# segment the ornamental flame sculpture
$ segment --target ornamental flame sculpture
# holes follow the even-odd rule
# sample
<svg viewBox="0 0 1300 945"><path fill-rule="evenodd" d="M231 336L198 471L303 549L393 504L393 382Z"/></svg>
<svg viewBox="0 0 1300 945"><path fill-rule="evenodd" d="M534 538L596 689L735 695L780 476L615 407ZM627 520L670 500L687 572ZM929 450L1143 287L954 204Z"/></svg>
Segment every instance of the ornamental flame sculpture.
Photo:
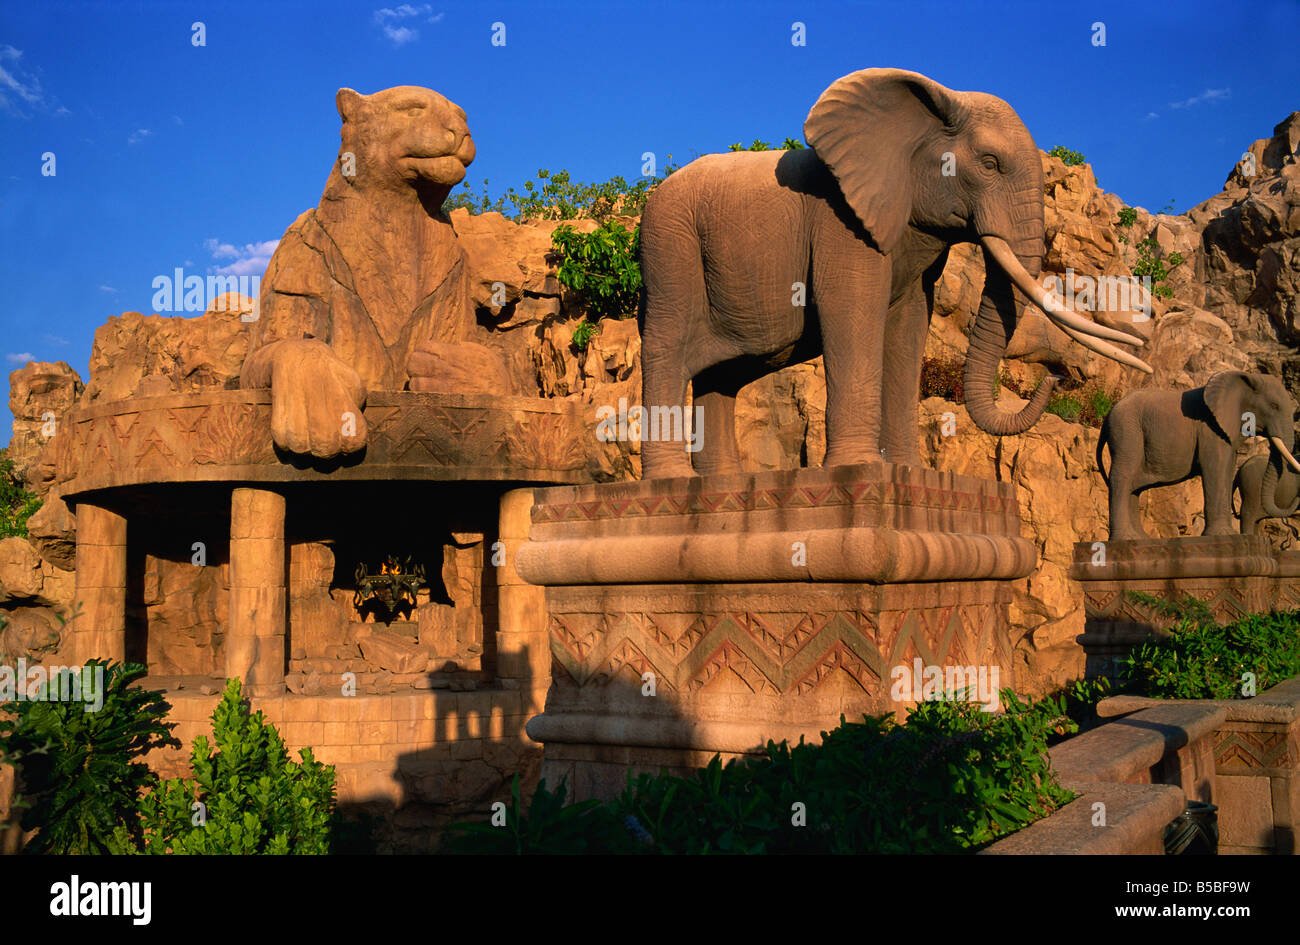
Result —
<svg viewBox="0 0 1300 945"><path fill-rule="evenodd" d="M414 609L419 588L427 584L424 567L420 564L413 564L409 556L401 563L391 554L381 566L380 573L370 575L364 562L358 564L355 574L356 591L354 597L354 605L363 616L370 609L382 623L389 623L401 612L408 614Z"/></svg>

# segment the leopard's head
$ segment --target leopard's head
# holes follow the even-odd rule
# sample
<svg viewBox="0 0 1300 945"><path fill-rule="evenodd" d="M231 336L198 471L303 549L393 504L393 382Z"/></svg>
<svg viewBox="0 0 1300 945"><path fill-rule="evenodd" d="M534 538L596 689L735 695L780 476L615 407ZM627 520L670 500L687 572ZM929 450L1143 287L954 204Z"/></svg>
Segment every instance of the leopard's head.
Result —
<svg viewBox="0 0 1300 945"><path fill-rule="evenodd" d="M365 96L345 87L337 92L336 103L343 123L338 168L347 182L358 188L400 189L413 188L424 197L435 197L439 205L450 189L462 180L476 153L463 110L437 92L417 86L398 86Z"/></svg>

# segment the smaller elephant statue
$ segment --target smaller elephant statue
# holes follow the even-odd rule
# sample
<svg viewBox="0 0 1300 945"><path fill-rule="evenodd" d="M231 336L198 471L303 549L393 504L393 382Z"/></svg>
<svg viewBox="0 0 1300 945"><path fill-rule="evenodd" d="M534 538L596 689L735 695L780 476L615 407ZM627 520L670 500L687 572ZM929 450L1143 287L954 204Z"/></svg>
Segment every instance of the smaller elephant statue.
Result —
<svg viewBox="0 0 1300 945"><path fill-rule="evenodd" d="M1235 535L1231 504L1237 450L1248 436L1267 436L1274 454L1300 473L1300 463L1292 456L1297 405L1278 377L1225 371L1211 377L1204 387L1191 390L1140 390L1129 393L1117 402L1104 422L1097 448L1097 465L1109 488L1109 536L1111 540L1137 540L1147 537L1139 522L1138 495L1152 486L1177 484L1199 475L1202 479L1206 535ZM1103 451L1109 446L1112 461L1108 474L1103 464Z"/></svg>
<svg viewBox="0 0 1300 945"><path fill-rule="evenodd" d="M1288 518L1300 510L1300 474L1285 465L1282 457L1275 449L1268 454L1251 457L1238 469L1234 487L1241 497L1239 516L1241 535L1256 535L1263 518Z"/></svg>

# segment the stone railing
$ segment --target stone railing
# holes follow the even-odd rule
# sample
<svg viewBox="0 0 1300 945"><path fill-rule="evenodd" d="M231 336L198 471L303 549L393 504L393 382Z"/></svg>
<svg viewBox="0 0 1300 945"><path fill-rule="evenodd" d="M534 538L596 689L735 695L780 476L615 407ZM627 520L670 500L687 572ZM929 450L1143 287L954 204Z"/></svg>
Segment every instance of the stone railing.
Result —
<svg viewBox="0 0 1300 945"><path fill-rule="evenodd" d="M1080 796L1057 812L982 851L987 854L1164 854L1163 835L1166 827L1182 813L1190 800L1218 803L1213 748L1217 727L1223 723L1226 711L1214 704L1154 705L1065 741L1050 750L1051 763L1062 785Z"/></svg>
<svg viewBox="0 0 1300 945"><path fill-rule="evenodd" d="M1223 714L1215 726L1212 741L1216 785L1214 801L1218 806L1221 852L1291 854L1300 852L1296 834L1300 827L1300 677L1294 677L1248 700L1159 700L1133 696L1115 696L1100 702L1098 714L1119 720L1102 727L1142 718L1151 711L1170 711L1190 707Z"/></svg>

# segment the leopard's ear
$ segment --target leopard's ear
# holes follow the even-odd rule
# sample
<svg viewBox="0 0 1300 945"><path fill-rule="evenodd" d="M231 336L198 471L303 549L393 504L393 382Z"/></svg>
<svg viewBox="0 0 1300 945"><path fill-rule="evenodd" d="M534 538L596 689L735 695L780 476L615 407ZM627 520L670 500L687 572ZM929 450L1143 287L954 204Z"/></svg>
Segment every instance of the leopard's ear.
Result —
<svg viewBox="0 0 1300 945"><path fill-rule="evenodd" d="M340 88L336 95L336 106L341 118L345 123L354 120L364 106L366 97L349 88Z"/></svg>

